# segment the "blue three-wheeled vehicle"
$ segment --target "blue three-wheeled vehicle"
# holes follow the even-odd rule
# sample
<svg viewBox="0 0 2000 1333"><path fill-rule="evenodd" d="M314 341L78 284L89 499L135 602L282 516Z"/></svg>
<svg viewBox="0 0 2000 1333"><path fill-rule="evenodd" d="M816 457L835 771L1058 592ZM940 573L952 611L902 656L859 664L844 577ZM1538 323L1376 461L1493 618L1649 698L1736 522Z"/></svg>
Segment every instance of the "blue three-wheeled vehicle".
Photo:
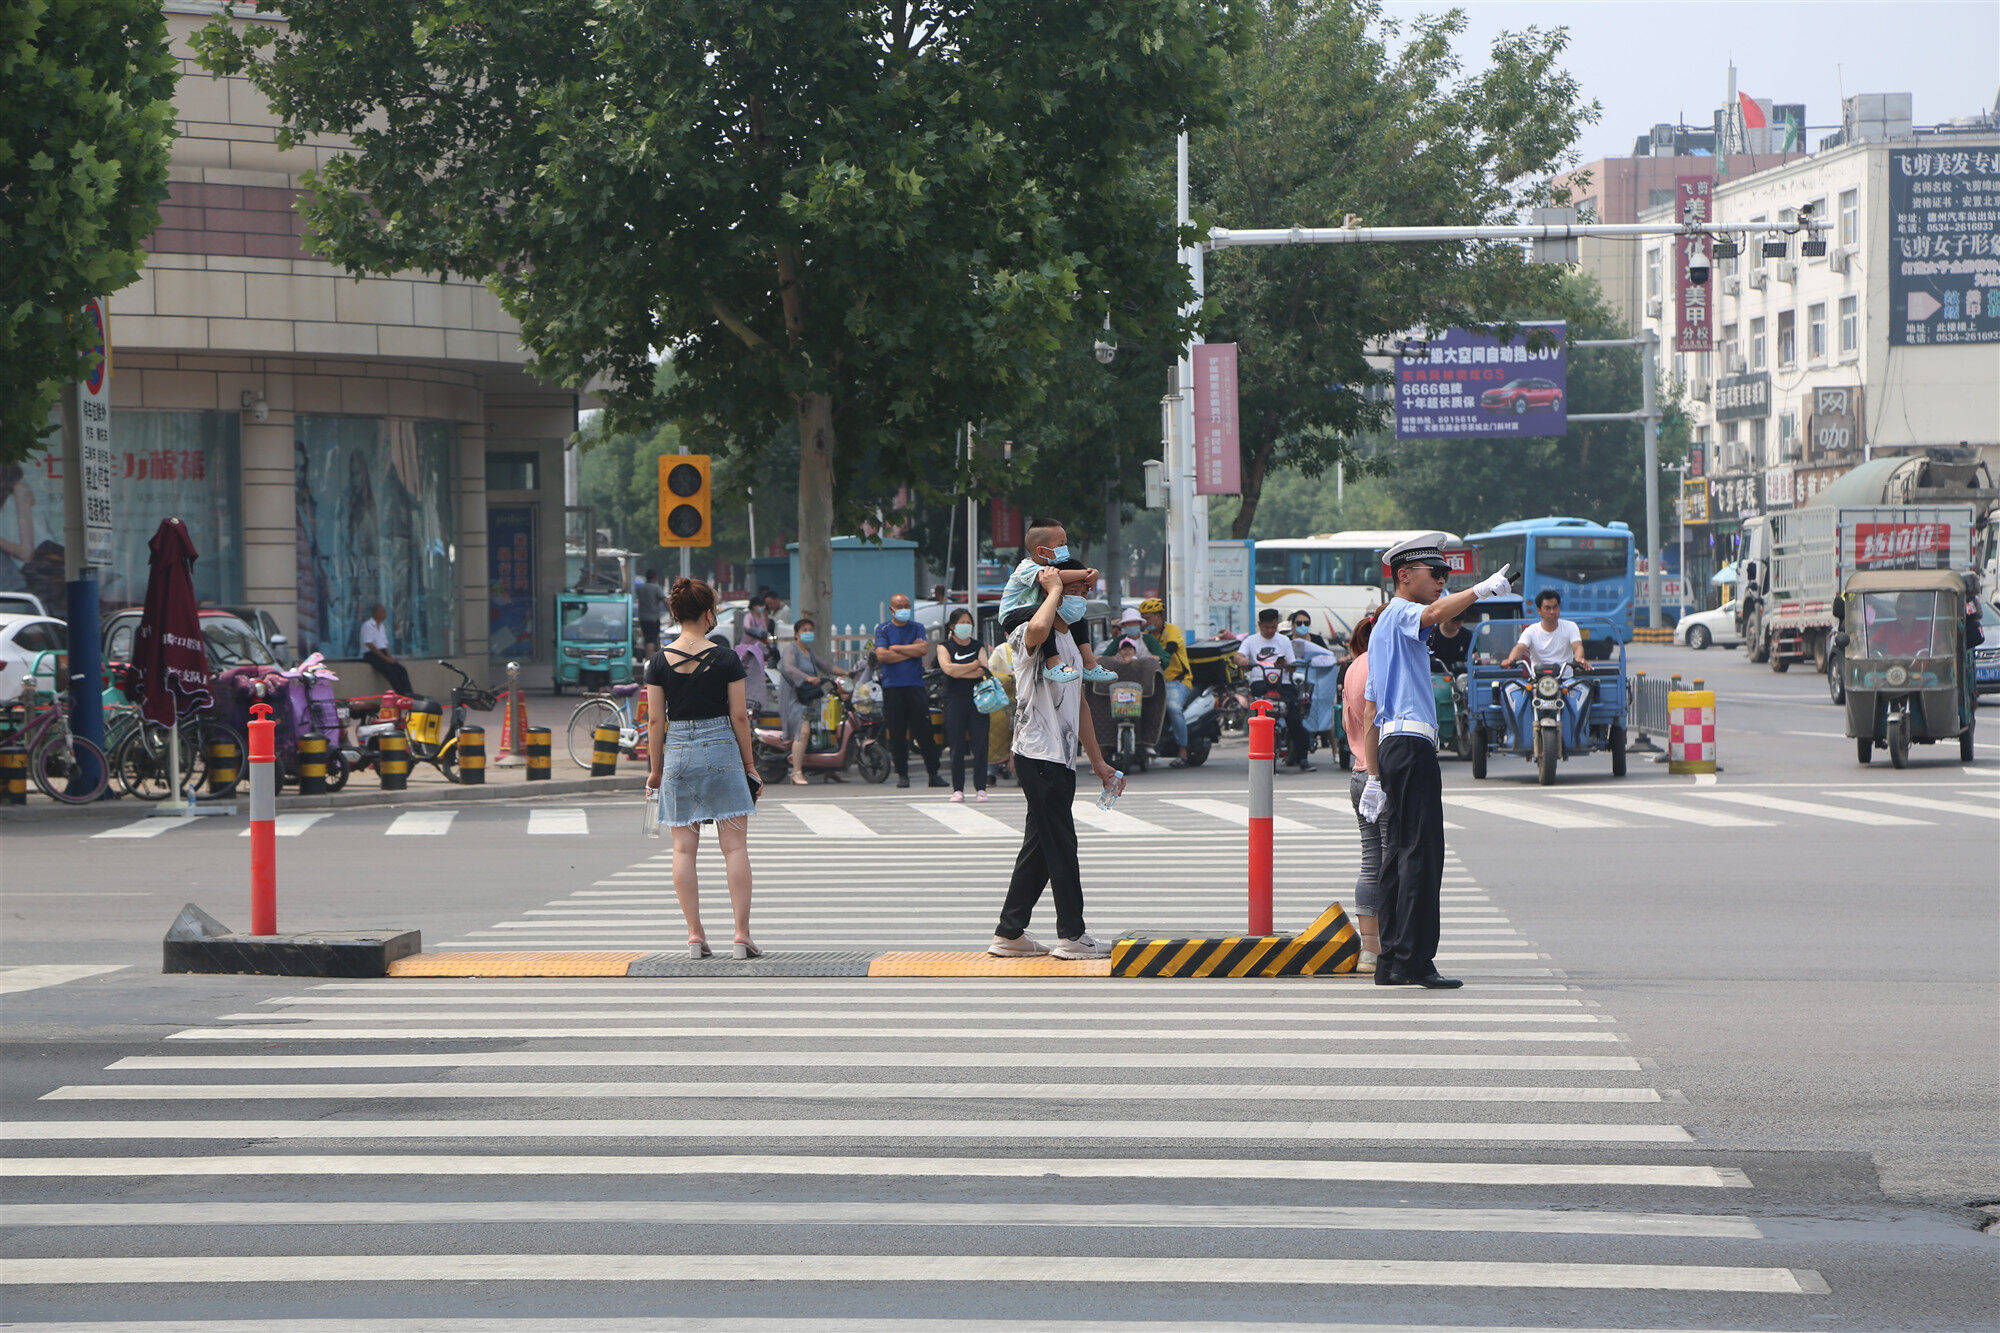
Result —
<svg viewBox="0 0 2000 1333"><path fill-rule="evenodd" d="M1616 640L1609 623L1577 620L1585 636L1585 665L1533 667L1526 663L1502 666L1525 627L1536 622L1525 620L1490 620L1475 626L1467 666L1467 707L1473 718L1470 741L1471 772L1475 779L1485 779L1489 752L1508 751L1535 764L1541 785L1552 785L1560 759L1607 749L1611 754L1613 776L1626 776L1627 677L1624 645Z"/></svg>

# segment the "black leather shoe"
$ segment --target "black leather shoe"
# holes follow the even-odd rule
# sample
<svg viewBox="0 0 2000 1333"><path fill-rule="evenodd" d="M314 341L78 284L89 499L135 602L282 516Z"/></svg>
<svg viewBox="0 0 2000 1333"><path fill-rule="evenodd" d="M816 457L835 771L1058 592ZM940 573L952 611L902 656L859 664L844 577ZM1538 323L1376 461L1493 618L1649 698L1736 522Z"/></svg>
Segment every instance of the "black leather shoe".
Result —
<svg viewBox="0 0 2000 1333"><path fill-rule="evenodd" d="M1376 986L1397 986L1411 984L1408 978L1385 959L1378 957L1373 980Z"/></svg>
<svg viewBox="0 0 2000 1333"><path fill-rule="evenodd" d="M1410 984L1429 989L1455 989L1463 986L1463 980L1443 976L1434 970L1421 974L1402 974L1403 984Z"/></svg>
<svg viewBox="0 0 2000 1333"><path fill-rule="evenodd" d="M899 788L906 788L910 787L910 779L906 776L900 776L895 784Z"/></svg>
<svg viewBox="0 0 2000 1333"><path fill-rule="evenodd" d="M947 781L940 775L934 773L929 776L927 785L932 788L942 788L949 785Z"/></svg>

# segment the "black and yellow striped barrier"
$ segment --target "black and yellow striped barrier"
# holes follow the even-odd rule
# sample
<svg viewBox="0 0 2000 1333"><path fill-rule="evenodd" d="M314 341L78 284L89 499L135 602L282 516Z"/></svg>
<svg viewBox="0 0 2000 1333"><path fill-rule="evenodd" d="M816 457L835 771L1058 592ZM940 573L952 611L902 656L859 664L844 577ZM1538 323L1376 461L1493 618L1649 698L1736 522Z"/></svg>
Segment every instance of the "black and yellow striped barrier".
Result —
<svg viewBox="0 0 2000 1333"><path fill-rule="evenodd" d="M1170 939L1123 939L1114 943L1110 972L1111 976L1154 977L1262 977L1316 975L1352 972L1358 961L1359 947L1351 923L1338 902L1330 905L1307 929L1297 935Z"/></svg>
<svg viewBox="0 0 2000 1333"><path fill-rule="evenodd" d="M377 766L381 789L387 791L401 791L407 789L409 769L409 745L407 737L399 733L387 733L377 739L378 755Z"/></svg>
<svg viewBox="0 0 2000 1333"><path fill-rule="evenodd" d="M18 746L9 746L0 750L0 804L13 805L25 805L27 801L28 769L28 757L25 749Z"/></svg>
<svg viewBox="0 0 2000 1333"><path fill-rule="evenodd" d="M232 791L240 780L242 765L241 747L232 739L212 739L207 746L207 766L209 791L213 795L224 795Z"/></svg>
<svg viewBox="0 0 2000 1333"><path fill-rule="evenodd" d="M327 740L319 735L302 735L297 740L298 793L306 796L326 794L327 789Z"/></svg>
<svg viewBox="0 0 2000 1333"><path fill-rule="evenodd" d="M526 759L526 777L529 781L550 780L552 776L552 729L545 727L531 727L526 729L523 749Z"/></svg>
<svg viewBox="0 0 2000 1333"><path fill-rule="evenodd" d="M483 728L476 726L465 726L460 730L457 740L457 764L461 784L478 785L485 783L487 760Z"/></svg>
<svg viewBox="0 0 2000 1333"><path fill-rule="evenodd" d="M615 776L617 765L620 733L618 727L610 725L596 727L593 734L593 753L590 776Z"/></svg>

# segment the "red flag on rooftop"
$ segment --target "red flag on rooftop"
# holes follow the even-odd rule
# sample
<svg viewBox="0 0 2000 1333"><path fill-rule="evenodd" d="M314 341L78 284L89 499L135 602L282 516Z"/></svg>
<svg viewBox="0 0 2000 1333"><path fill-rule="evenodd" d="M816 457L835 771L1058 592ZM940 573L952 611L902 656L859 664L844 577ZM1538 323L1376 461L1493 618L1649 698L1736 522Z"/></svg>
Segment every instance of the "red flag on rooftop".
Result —
<svg viewBox="0 0 2000 1333"><path fill-rule="evenodd" d="M1765 128L1767 124L1766 117L1758 102L1747 94L1738 93L1742 122L1745 128Z"/></svg>

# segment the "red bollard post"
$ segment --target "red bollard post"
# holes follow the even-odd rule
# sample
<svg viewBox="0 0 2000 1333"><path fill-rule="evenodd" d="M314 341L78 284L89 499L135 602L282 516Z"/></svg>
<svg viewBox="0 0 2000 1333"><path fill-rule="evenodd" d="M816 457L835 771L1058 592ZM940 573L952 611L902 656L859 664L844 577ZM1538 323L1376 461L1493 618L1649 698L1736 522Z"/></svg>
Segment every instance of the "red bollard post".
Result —
<svg viewBox="0 0 2000 1333"><path fill-rule="evenodd" d="M272 706L260 701L251 707L252 719L248 724L249 790L249 828L251 839L251 935L268 936L277 933L275 826L275 725Z"/></svg>
<svg viewBox="0 0 2000 1333"><path fill-rule="evenodd" d="M1275 725L1269 701L1259 699L1252 704L1255 715L1248 720L1250 789L1248 832L1248 936L1270 936L1273 931L1273 792L1275 768Z"/></svg>

